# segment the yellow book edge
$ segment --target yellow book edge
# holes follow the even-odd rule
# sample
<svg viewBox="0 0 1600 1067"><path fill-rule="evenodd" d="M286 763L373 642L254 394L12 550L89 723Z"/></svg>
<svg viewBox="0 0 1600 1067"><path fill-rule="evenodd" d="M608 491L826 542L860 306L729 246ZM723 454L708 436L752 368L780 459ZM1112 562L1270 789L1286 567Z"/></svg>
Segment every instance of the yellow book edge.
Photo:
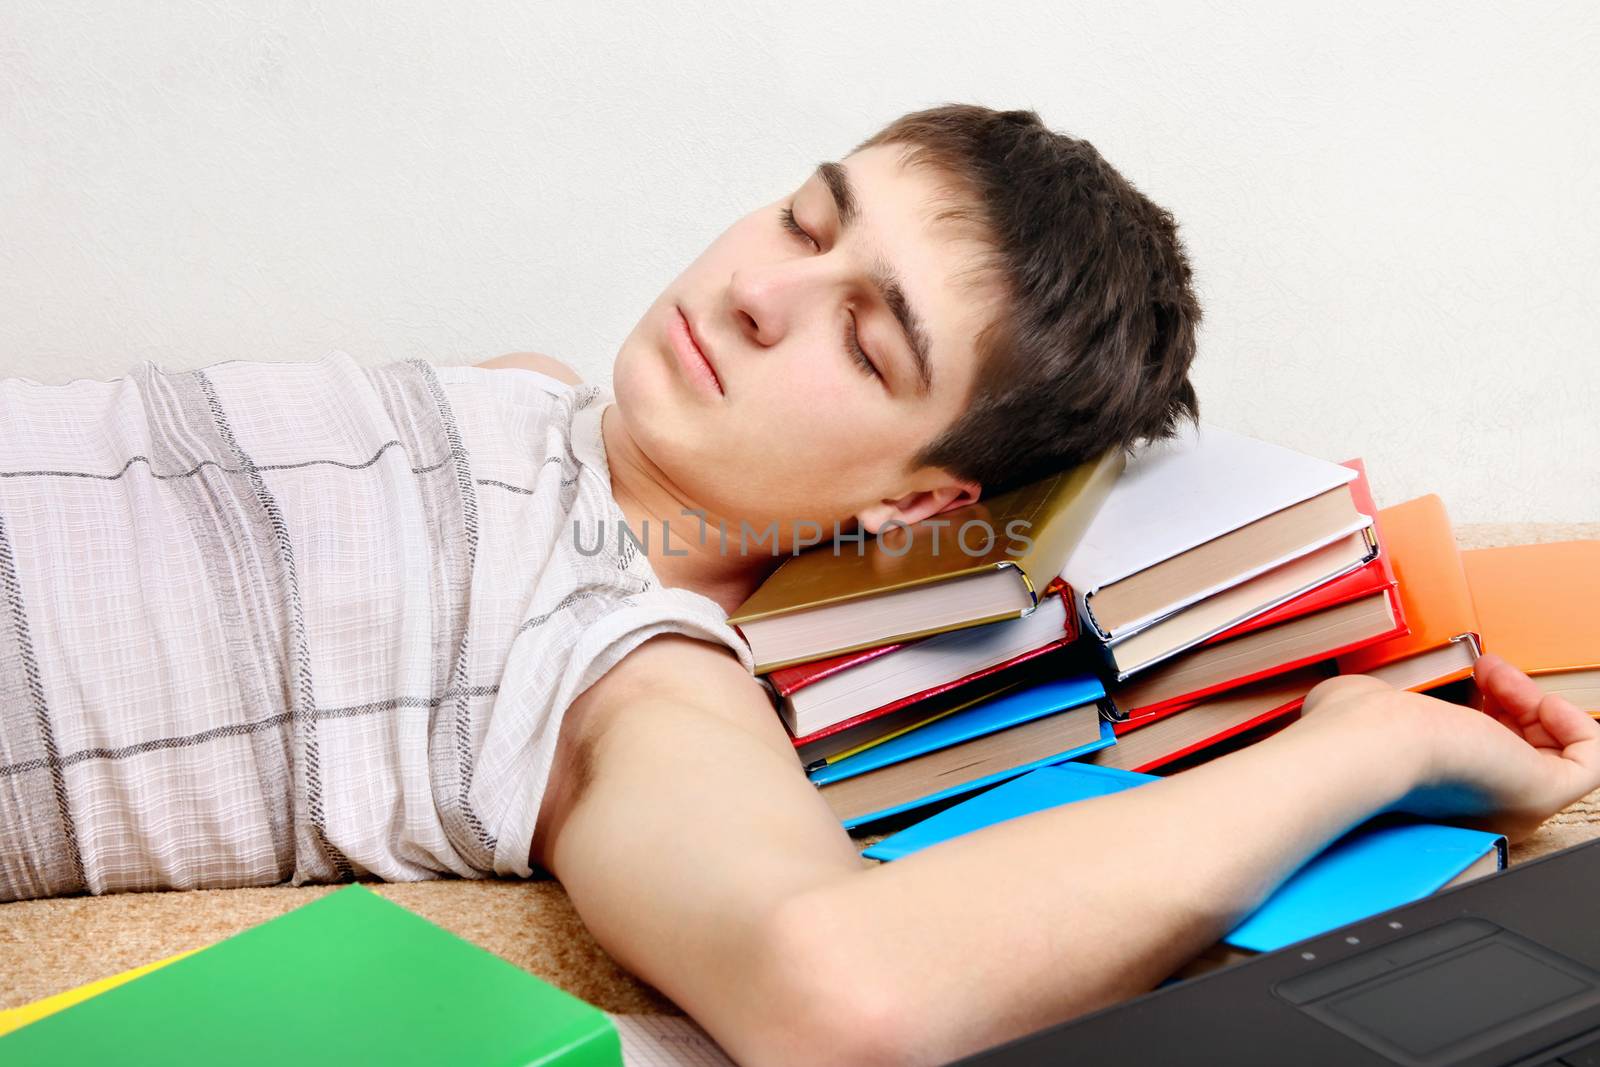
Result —
<svg viewBox="0 0 1600 1067"><path fill-rule="evenodd" d="M953 714L982 702L1000 697L1020 687L1022 683L1016 682L976 697L877 737L828 758L824 761L824 765L831 765Z"/></svg>
<svg viewBox="0 0 1600 1067"><path fill-rule="evenodd" d="M202 950L193 949L67 990L15 1008L0 1010L0 1037L22 1027L159 969Z"/></svg>

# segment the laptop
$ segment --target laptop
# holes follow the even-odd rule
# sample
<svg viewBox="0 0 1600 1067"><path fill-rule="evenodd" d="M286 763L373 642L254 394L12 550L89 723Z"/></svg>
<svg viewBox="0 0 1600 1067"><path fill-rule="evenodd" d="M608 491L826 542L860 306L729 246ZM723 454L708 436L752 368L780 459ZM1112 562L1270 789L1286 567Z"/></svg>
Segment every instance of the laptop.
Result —
<svg viewBox="0 0 1600 1067"><path fill-rule="evenodd" d="M960 1061L992 1067L1045 1063L1096 1064L1338 1065L1342 1067L1507 1067L1600 1067L1600 842L1599 838L1499 872L1329 933L1147 994Z"/></svg>

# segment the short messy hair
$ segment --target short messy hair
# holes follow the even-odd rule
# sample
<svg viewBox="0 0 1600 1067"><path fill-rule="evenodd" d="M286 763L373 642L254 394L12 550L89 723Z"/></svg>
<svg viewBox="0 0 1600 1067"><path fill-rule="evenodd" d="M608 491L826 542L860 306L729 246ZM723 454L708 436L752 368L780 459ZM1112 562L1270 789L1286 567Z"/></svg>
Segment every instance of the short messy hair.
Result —
<svg viewBox="0 0 1600 1067"><path fill-rule="evenodd" d="M986 496L1084 462L1110 448L1173 436L1182 420L1198 420L1198 400L1188 376L1202 310L1192 288L1190 266L1172 215L1137 190L1089 142L1050 130L1033 110L999 111L971 104L950 104L904 115L856 147L900 145L905 165L930 167L952 185L957 201L939 216L977 224L986 250L979 273L997 283L1003 306L975 340L980 369L968 408L914 458L911 467L935 466L980 483Z"/></svg>

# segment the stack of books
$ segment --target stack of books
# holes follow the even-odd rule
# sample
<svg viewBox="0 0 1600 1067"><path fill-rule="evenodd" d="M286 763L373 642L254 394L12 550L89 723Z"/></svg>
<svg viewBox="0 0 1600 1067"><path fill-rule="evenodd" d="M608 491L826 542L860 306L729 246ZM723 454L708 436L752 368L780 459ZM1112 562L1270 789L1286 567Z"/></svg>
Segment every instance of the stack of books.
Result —
<svg viewBox="0 0 1600 1067"><path fill-rule="evenodd" d="M861 826L999 783L1040 764L1078 758L1144 772L1293 710L1313 685L1334 671L1333 658L1407 631L1361 463L1333 464L1211 426L1145 450L1126 462L1118 451L1073 471L901 530L906 539L827 546L789 559L730 618L748 640L805 769L847 827Z"/></svg>
<svg viewBox="0 0 1600 1067"><path fill-rule="evenodd" d="M1367 674L1404 689L1482 705L1470 678L1473 662L1485 651L1498 652L1542 684L1600 717L1600 621L1592 607L1600 596L1600 541L1572 542L1460 551L1442 500L1431 494L1373 512L1381 554L1362 568L1219 635L1201 649L1239 645L1238 634L1269 632L1287 619L1302 618L1308 646L1278 645L1259 674L1245 674L1199 696L1161 700L1175 675L1181 680L1185 657L1110 689L1110 699L1132 713L1116 723L1119 745L1088 757L1100 765L1138 771L1160 770L1223 748L1222 743L1241 735L1253 741L1294 718L1311 687L1335 674ZM1369 626L1376 631L1387 613L1397 624L1375 637L1370 631L1347 646L1337 623L1370 604ZM1363 476L1351 485L1358 498L1366 498Z"/></svg>
<svg viewBox="0 0 1600 1067"><path fill-rule="evenodd" d="M1433 494L1378 510L1361 459L1335 464L1206 424L1122 459L1120 453L1010 494L907 528L904 542L815 550L786 562L731 618L749 641L803 767L847 828L882 831L886 817L968 811L962 832L1020 813L985 797L1012 797L1043 768L1076 767L1102 773L1172 773L1269 735L1294 720L1311 688L1338 673L1372 674L1401 688L1482 704L1469 679L1474 661L1485 650L1503 654L1545 686L1600 716L1600 541L1460 551L1442 501ZM1022 554L963 553L953 538L969 522L1004 535L1017 522L1034 536ZM948 554L936 560L930 549L940 531Z"/></svg>
<svg viewBox="0 0 1600 1067"><path fill-rule="evenodd" d="M1125 458L1116 450L1074 469L920 523L854 541L842 540L787 559L730 618L747 640L802 762L844 825L858 826L991 785L1029 769L1113 744L1102 682L1071 649L1079 630L1071 591L1058 574L1118 480Z"/></svg>
<svg viewBox="0 0 1600 1067"><path fill-rule="evenodd" d="M1150 450L1134 462L1063 573L1077 591L1085 639L1103 666L1118 735L1132 743L1096 757L1103 764L1141 772L1153 769L1297 710L1307 691L1335 671L1333 659L1409 632L1393 564L1360 459L1336 465L1210 427Z"/></svg>

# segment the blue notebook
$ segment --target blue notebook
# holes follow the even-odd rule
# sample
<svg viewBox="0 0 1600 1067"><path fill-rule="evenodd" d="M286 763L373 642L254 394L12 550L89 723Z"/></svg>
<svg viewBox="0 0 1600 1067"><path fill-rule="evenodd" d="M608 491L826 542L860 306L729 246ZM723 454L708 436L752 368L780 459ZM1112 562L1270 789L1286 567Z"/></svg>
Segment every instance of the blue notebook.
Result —
<svg viewBox="0 0 1600 1067"><path fill-rule="evenodd" d="M1431 895L1492 851L1496 870L1506 866L1506 842L1502 836L1467 828L1422 822L1399 822L1387 819L1355 828L1304 864L1223 939L1225 944L1248 951L1267 952ZM1156 780L1157 776L1068 762L1045 766L945 810L870 847L863 854L874 859L893 860L982 827L1066 803L1112 793Z"/></svg>
<svg viewBox="0 0 1600 1067"><path fill-rule="evenodd" d="M1505 868L1506 838L1481 830L1425 822L1387 823L1356 828L1305 864L1223 939L1227 945L1253 952L1271 951L1433 894L1491 851L1495 853L1494 870Z"/></svg>
<svg viewBox="0 0 1600 1067"><path fill-rule="evenodd" d="M856 754L818 768L807 775L818 786L845 779L1062 711L1105 699L1105 691L1100 681L1090 673L1048 681L1011 692L949 715Z"/></svg>

